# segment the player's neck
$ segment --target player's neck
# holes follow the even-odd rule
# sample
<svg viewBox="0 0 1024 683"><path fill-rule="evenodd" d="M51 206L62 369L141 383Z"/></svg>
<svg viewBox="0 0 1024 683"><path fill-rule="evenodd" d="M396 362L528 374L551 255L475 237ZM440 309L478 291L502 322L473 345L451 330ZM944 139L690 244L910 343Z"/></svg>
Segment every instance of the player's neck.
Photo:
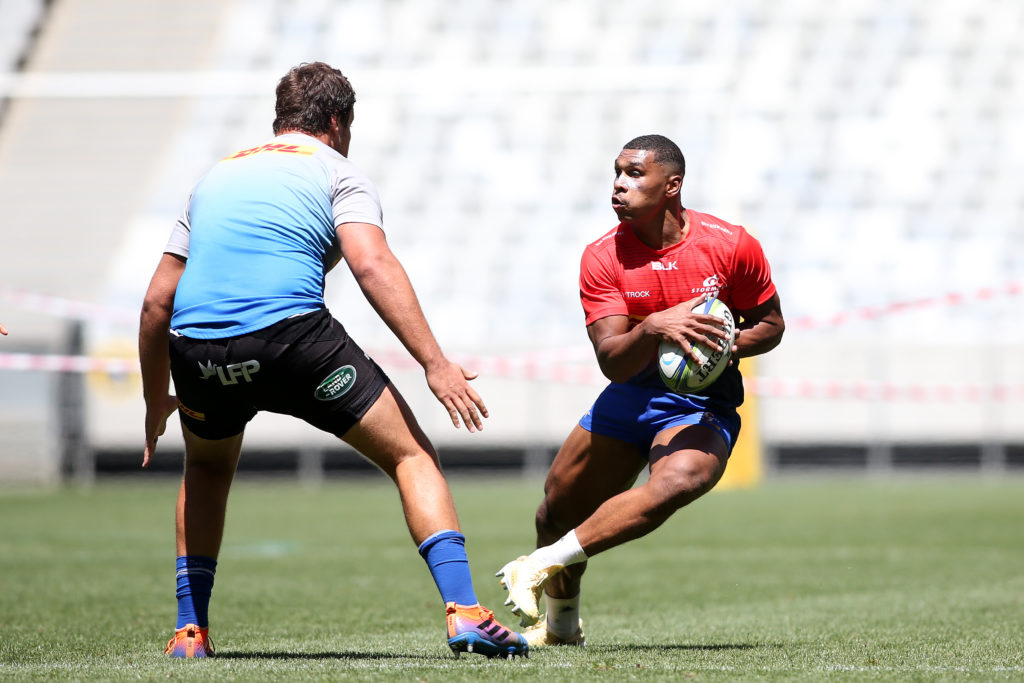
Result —
<svg viewBox="0 0 1024 683"><path fill-rule="evenodd" d="M686 211L683 207L677 205L677 207L667 208L657 219L644 224L635 224L631 226L636 237L647 246L656 250L665 249L676 245L683 241L688 234L690 226Z"/></svg>
<svg viewBox="0 0 1024 683"><path fill-rule="evenodd" d="M298 129L284 129L275 134L275 137L288 134L299 134L307 136L317 140L329 146L330 146L330 137L326 134L314 134L304 130Z"/></svg>

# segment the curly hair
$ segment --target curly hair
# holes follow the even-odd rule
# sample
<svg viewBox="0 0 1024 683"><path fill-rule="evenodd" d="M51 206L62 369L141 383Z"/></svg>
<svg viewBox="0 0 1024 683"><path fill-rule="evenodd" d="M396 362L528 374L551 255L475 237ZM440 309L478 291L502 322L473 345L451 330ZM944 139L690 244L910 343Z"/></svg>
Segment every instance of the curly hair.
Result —
<svg viewBox="0 0 1024 683"><path fill-rule="evenodd" d="M332 115L341 123L347 124L355 102L355 93L347 78L338 70L322 62L302 63L291 69L279 82L276 89L275 119L273 123L273 131L275 135L284 130L297 130L318 136L330 130Z"/></svg>

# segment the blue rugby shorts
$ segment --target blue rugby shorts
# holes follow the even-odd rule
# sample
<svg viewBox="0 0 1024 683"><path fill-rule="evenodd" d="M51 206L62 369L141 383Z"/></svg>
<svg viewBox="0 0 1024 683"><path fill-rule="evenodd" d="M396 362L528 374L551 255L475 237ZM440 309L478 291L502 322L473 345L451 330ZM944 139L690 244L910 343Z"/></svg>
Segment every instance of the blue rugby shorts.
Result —
<svg viewBox="0 0 1024 683"><path fill-rule="evenodd" d="M702 425L717 432L726 443L730 454L740 429L740 418L735 409L712 404L704 397L676 394L665 389L630 383L610 383L579 422L580 426L588 431L631 443L645 454L649 453L655 436L663 430L680 425Z"/></svg>

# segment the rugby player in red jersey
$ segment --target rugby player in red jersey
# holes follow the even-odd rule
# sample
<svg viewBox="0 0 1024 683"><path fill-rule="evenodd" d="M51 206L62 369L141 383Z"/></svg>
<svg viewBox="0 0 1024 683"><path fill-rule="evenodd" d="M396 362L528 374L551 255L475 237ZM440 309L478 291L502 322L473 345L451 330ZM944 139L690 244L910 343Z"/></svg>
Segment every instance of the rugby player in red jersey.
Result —
<svg viewBox="0 0 1024 683"><path fill-rule="evenodd" d="M580 606L581 580L589 557L650 533L677 511L710 490L720 480L741 425L736 409L743 401L743 385L736 361L701 394L674 394L661 382L655 362L660 341L674 341L695 358L693 344L731 345L734 359L765 353L779 344L785 327L780 302L761 245L741 227L683 207L680 197L686 162L677 145L662 135L646 135L628 142L615 161L612 206L621 223L583 251L579 288L589 334L601 369L611 382L572 431L553 460L544 488L545 496L536 513L537 551L508 563L497 573L510 596L507 603L529 628L524 634L530 647L584 644ZM728 305L739 323L735 340L715 326L716 317L692 312L694 305L715 296ZM631 488L644 466L650 469L648 481ZM546 618L541 620L540 593L546 593Z"/></svg>

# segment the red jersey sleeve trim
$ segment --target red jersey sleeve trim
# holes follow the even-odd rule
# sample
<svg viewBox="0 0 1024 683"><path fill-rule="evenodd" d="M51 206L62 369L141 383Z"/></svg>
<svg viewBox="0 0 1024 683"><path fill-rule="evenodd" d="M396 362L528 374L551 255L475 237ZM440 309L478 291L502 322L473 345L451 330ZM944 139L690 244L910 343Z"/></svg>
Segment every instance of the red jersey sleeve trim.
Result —
<svg viewBox="0 0 1024 683"><path fill-rule="evenodd" d="M603 318L619 315L626 316L630 315L624 306L620 307L609 305L587 311L585 306L586 317L585 324L588 326L594 322Z"/></svg>

